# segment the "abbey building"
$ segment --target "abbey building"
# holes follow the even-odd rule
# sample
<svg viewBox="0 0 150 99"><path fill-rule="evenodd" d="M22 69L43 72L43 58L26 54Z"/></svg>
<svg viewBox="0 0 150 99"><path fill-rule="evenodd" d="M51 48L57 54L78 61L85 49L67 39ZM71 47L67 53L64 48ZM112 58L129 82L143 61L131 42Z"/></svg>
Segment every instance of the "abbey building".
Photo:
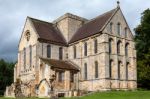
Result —
<svg viewBox="0 0 150 99"><path fill-rule="evenodd" d="M107 12L92 19L88 19L75 15L68 13L60 17L52 22L47 22L29 17L27 17L23 30L19 43L18 48L18 61L14 69L14 83L10 86L6 88L5 96L14 96L14 84L16 81L16 79L20 79L22 83L21 89L23 94L27 96L49 97L51 89L51 85L50 80L53 74L55 77L53 89L55 94L63 96L75 96L84 91L95 91L118 90L133 90L137 88L136 57L136 53L134 38L122 12L119 6Z"/></svg>

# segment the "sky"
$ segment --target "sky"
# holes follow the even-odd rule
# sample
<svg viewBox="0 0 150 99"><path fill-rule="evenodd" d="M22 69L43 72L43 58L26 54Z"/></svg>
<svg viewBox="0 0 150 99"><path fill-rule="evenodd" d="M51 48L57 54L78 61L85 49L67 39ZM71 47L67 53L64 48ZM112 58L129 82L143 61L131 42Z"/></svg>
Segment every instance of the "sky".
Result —
<svg viewBox="0 0 150 99"><path fill-rule="evenodd" d="M8 61L13 62L17 61L18 44L23 28L27 16L51 22L57 18L68 12L89 19L91 19L99 15L116 7L117 7L117 0L0 0L0 59L2 58ZM140 25L140 20L141 14L145 9L150 8L150 0L120 0L120 6L127 21L132 31L139 23Z"/></svg>

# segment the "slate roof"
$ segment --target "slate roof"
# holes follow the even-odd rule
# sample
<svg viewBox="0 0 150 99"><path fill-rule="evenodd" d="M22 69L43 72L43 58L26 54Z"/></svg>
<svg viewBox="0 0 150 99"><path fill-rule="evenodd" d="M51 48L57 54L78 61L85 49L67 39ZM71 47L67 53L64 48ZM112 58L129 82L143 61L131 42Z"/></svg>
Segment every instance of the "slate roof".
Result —
<svg viewBox="0 0 150 99"><path fill-rule="evenodd" d="M73 43L74 42L85 38L93 35L100 32L100 31L106 23L114 13L116 10L117 9L114 9L101 15L91 20L78 29L74 36L72 38L69 43Z"/></svg>
<svg viewBox="0 0 150 99"><path fill-rule="evenodd" d="M55 44L62 45L66 46L67 44L63 36L59 30L51 23L47 22L32 18L30 18L39 36L38 40L44 42L54 43Z"/></svg>
<svg viewBox="0 0 150 99"><path fill-rule="evenodd" d="M52 43L64 46L68 46L68 44L72 43L77 41L88 37L96 34L100 32L101 32L101 30L104 26L114 13L117 9L116 7L115 9L114 9L103 14L95 18L90 20L78 29L76 33L73 36L69 42L66 42L66 41L62 34L56 26L52 23L47 22L32 18L29 17L31 20L39 36L38 40L41 42Z"/></svg>
<svg viewBox="0 0 150 99"><path fill-rule="evenodd" d="M76 66L72 63L68 61L63 60L59 60L46 58L41 58L42 61L51 66L52 66L52 68L62 69L73 70L78 71L80 70L76 67L78 66Z"/></svg>

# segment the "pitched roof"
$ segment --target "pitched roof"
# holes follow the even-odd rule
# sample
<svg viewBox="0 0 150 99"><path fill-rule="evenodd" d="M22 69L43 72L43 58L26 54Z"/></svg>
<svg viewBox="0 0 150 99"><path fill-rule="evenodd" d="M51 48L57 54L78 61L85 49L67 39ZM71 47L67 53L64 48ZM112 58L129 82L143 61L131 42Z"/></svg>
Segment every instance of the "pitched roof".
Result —
<svg viewBox="0 0 150 99"><path fill-rule="evenodd" d="M93 35L100 32L101 30L108 20L109 20L116 10L116 8L103 14L91 20L78 29L77 31L69 42L69 43L73 43L74 42L85 38Z"/></svg>
<svg viewBox="0 0 150 99"><path fill-rule="evenodd" d="M51 23L47 22L32 18L30 18L39 36L38 40L43 42L47 42L61 45L65 45L66 47L67 44L63 36L57 28Z"/></svg>
<svg viewBox="0 0 150 99"><path fill-rule="evenodd" d="M56 22L52 23L51 23L40 20L28 17L32 22L35 29L36 30L39 37L38 40L41 42L43 42L55 44L64 46L68 46L69 43L72 43L77 41L88 37L96 34L100 32L101 32L102 29L114 13L117 9L118 7L101 15L95 18L90 20L78 29L69 42L66 42L66 41L63 35L59 30L54 24ZM72 15L67 13L66 15L62 17L70 16Z"/></svg>
<svg viewBox="0 0 150 99"><path fill-rule="evenodd" d="M76 67L78 66L76 66L70 62L68 61L60 60L45 58L41 58L42 62L43 61L54 68L62 69L73 70L78 71L80 70Z"/></svg>

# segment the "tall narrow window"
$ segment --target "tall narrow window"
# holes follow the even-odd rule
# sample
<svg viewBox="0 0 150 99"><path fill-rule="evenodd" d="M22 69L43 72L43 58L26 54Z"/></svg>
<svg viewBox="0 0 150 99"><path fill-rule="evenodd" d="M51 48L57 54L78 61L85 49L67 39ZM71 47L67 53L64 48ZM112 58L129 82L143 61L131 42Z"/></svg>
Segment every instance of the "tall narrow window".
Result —
<svg viewBox="0 0 150 99"><path fill-rule="evenodd" d="M124 33L125 37L126 39L128 34L127 33L127 28L125 28L124 31L125 35Z"/></svg>
<svg viewBox="0 0 150 99"><path fill-rule="evenodd" d="M126 80L128 80L128 71L129 63L127 61L126 66Z"/></svg>
<svg viewBox="0 0 150 99"><path fill-rule="evenodd" d="M130 44L126 43L125 48L125 55L128 56L128 45Z"/></svg>
<svg viewBox="0 0 150 99"><path fill-rule="evenodd" d="M76 58L76 46L73 47L74 51L74 58Z"/></svg>
<svg viewBox="0 0 150 99"><path fill-rule="evenodd" d="M121 42L122 41L118 41L117 44L117 54L120 54Z"/></svg>
<svg viewBox="0 0 150 99"><path fill-rule="evenodd" d="M85 42L84 45L84 56L87 56L87 42Z"/></svg>
<svg viewBox="0 0 150 99"><path fill-rule="evenodd" d="M120 72L121 62L119 60L118 65L118 79L120 79Z"/></svg>
<svg viewBox="0 0 150 99"><path fill-rule="evenodd" d="M59 49L59 59L61 59L62 61L63 55L63 48L61 46Z"/></svg>
<svg viewBox="0 0 150 99"><path fill-rule="evenodd" d="M122 34L120 33L121 31L121 27L119 22L117 25L117 31L118 35Z"/></svg>
<svg viewBox="0 0 150 99"><path fill-rule="evenodd" d="M72 72L70 72L70 81L73 82L74 82L74 73Z"/></svg>
<svg viewBox="0 0 150 99"><path fill-rule="evenodd" d="M49 45L47 45L47 58L51 58L51 46Z"/></svg>
<svg viewBox="0 0 150 99"><path fill-rule="evenodd" d="M112 78L112 66L113 60L110 60L109 63L109 78Z"/></svg>
<svg viewBox="0 0 150 99"><path fill-rule="evenodd" d="M98 68L98 62L96 60L95 65L95 78L98 78L99 74L98 76L99 73L98 72L99 69Z"/></svg>
<svg viewBox="0 0 150 99"><path fill-rule="evenodd" d="M97 39L95 39L94 42L94 53L97 53L97 49L98 45L97 42L98 44Z"/></svg>
<svg viewBox="0 0 150 99"><path fill-rule="evenodd" d="M26 48L24 48L24 69L26 69Z"/></svg>
<svg viewBox="0 0 150 99"><path fill-rule="evenodd" d="M32 65L32 46L30 44L30 68Z"/></svg>
<svg viewBox="0 0 150 99"><path fill-rule="evenodd" d="M110 24L110 33L112 33L113 25L112 21Z"/></svg>
<svg viewBox="0 0 150 99"><path fill-rule="evenodd" d="M59 71L58 74L58 80L59 82L63 82L64 80L64 72L63 71Z"/></svg>
<svg viewBox="0 0 150 99"><path fill-rule="evenodd" d="M85 62L84 67L84 80L87 80L87 64Z"/></svg>
<svg viewBox="0 0 150 99"><path fill-rule="evenodd" d="M109 52L111 55L112 51L112 44L113 40L111 39L109 39Z"/></svg>

